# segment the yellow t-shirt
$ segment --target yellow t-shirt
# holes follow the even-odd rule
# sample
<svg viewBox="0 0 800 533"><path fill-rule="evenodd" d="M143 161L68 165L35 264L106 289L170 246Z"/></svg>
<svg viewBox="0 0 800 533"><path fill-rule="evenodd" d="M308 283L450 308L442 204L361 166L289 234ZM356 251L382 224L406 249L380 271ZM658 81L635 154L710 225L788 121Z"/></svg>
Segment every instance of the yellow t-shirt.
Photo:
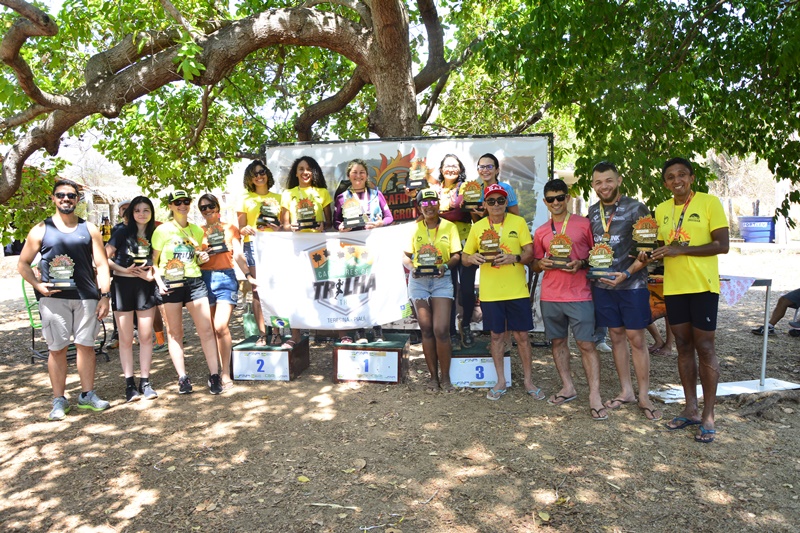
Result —
<svg viewBox="0 0 800 533"><path fill-rule="evenodd" d="M419 255L436 254L435 264L440 265L448 262L453 254L461 251L461 241L455 224L441 218L438 228L431 230L427 228L423 220L417 222L415 231L405 251L411 254L414 267L420 266Z"/></svg>
<svg viewBox="0 0 800 533"><path fill-rule="evenodd" d="M492 266L490 261L481 265L480 274L480 300L485 301L502 301L529 297L524 265L518 263L498 267ZM500 235L500 248L503 253L515 255L521 254L522 247L532 243L531 235L524 218L507 212L504 224L494 224L494 231ZM473 254L479 251L481 238L484 232L492 228L487 217L473 224L464 249L465 254Z"/></svg>
<svg viewBox="0 0 800 533"><path fill-rule="evenodd" d="M655 217L659 224L658 239L668 245L674 241L688 242L690 246L701 246L712 242L711 232L717 229L729 227L722 204L717 197L704 193L695 193L686 210L679 235L676 235L676 227L684 205L675 205L673 198L658 205L655 212ZM693 256L681 255L676 257L664 257L664 295L691 294L705 292L720 293L718 256Z"/></svg>
<svg viewBox="0 0 800 533"><path fill-rule="evenodd" d="M248 225L256 229L257 225L256 221L259 215L262 206L269 207L273 207L277 209L276 215L279 221L281 202L281 195L274 192L269 192L265 195L261 195L254 192L246 191L243 197L240 212L246 214ZM244 242L250 242L250 236L245 236ZM268 228L264 228L263 231L273 231Z"/></svg>
<svg viewBox="0 0 800 533"><path fill-rule="evenodd" d="M301 210L307 202L307 208L314 210L314 215L317 222L324 222L324 208L332 203L332 199L329 191L325 188L318 188L310 187L304 188L296 187L283 192L281 198L281 207L287 209L290 214L290 222L296 225L298 218L298 206ZM314 231L309 229L301 231Z"/></svg>

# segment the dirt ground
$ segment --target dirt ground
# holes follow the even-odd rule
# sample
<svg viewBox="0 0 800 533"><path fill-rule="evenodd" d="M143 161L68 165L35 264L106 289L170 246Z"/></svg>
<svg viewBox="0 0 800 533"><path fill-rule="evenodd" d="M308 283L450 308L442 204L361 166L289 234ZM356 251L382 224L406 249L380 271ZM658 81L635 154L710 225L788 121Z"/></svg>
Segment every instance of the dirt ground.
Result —
<svg viewBox="0 0 800 533"><path fill-rule="evenodd" d="M179 397L175 373L167 354L157 354L152 377L160 396L156 401L125 404L119 361L98 362L96 389L113 407L102 414L74 409L63 422L47 422L51 393L45 365L29 363L30 333L14 271L16 258L2 259L0 302L0 529L7 531L151 531L410 532L637 531L795 531L800 520L800 418L797 391L721 398L717 412L718 439L711 445L694 443L692 430L668 432L661 423L648 422L635 406L613 411L605 423L590 420L585 378L575 349L572 363L579 399L558 408L532 399L521 390L521 369L514 349L512 390L500 401L490 403L481 389L426 395L424 362L419 346L411 347L409 381L400 385L332 384L332 345L313 343L310 368L293 382L238 382L232 392L212 397L205 388L206 366L192 327L187 327L187 367L196 385L194 394ZM762 339L748 332L763 319L764 289L751 289L734 308L721 303L717 346L723 382L759 377ZM796 287L800 254L762 252L745 254L734 252L723 258L722 273L774 278L774 297ZM786 320L770 343L766 376L800 383L800 339L787 336ZM550 394L560 387L548 349L534 348L534 381ZM652 357L652 389L679 384L674 356ZM602 354L602 396L609 399L619 390L611 354ZM81 388L72 364L67 389L73 405ZM679 413L681 404L658 404L667 419ZM243 338L237 310L233 338Z"/></svg>

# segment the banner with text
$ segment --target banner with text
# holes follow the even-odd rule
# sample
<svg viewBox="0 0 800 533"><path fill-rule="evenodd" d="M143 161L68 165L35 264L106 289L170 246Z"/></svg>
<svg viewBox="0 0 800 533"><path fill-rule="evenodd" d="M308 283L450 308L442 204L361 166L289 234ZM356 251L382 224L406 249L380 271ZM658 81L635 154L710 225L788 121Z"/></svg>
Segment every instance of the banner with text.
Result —
<svg viewBox="0 0 800 533"><path fill-rule="evenodd" d="M299 233L259 232L255 238L255 247L258 289L266 323L279 327L322 329L352 329L390 323L410 314L404 270L402 264L402 249L413 231L413 224L401 224L365 231L355 231L343 233Z"/></svg>

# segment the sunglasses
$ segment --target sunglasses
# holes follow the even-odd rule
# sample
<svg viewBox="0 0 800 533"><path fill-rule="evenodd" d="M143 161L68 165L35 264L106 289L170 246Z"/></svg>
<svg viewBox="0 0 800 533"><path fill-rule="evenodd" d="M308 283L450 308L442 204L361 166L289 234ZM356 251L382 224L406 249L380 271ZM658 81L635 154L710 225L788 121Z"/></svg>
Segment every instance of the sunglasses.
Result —
<svg viewBox="0 0 800 533"><path fill-rule="evenodd" d="M266 176L267 174L266 170L264 169L260 169L262 170L256 171L255 170L254 175L257 176Z"/></svg>
<svg viewBox="0 0 800 533"><path fill-rule="evenodd" d="M490 171L495 169L495 167L493 164L490 164L486 165L478 165L477 168L479 171L486 170L490 170Z"/></svg>
<svg viewBox="0 0 800 533"><path fill-rule="evenodd" d="M428 200L426 201L420 201L419 204L422 207L426 207L435 206L439 205L437 200Z"/></svg>
<svg viewBox="0 0 800 533"><path fill-rule="evenodd" d="M494 198L486 199L485 201L487 205L492 206L498 205L501 206L506 204L507 199L503 197L499 197L501 198Z"/></svg>
<svg viewBox="0 0 800 533"><path fill-rule="evenodd" d="M54 194L55 197L59 199L64 199L65 197L71 200L74 200L79 196L75 193L68 193L58 192Z"/></svg>
<svg viewBox="0 0 800 533"><path fill-rule="evenodd" d="M212 210L216 208L217 206L218 205L212 203L210 204L206 204L198 206L200 211L204 212L208 210Z"/></svg>
<svg viewBox="0 0 800 533"><path fill-rule="evenodd" d="M187 206L191 204L191 199L187 198L183 198L185 199L178 199L173 201L172 204L177 206L182 205Z"/></svg>
<svg viewBox="0 0 800 533"><path fill-rule="evenodd" d="M544 199L545 201L550 204L556 201L562 202L566 200L567 195L565 194L559 194L561 195L553 196L549 196L551 197L545 196Z"/></svg>

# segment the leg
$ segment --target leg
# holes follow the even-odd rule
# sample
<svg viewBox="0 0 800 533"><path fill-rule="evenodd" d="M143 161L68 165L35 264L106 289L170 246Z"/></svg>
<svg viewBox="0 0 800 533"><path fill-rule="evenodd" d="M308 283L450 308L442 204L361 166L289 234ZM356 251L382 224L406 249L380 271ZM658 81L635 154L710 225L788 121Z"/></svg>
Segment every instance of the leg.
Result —
<svg viewBox="0 0 800 533"><path fill-rule="evenodd" d="M433 329L433 311L428 299L418 299L414 301L414 306L420 330L425 361L430 374L429 384L426 388L429 391L435 391L439 389L438 374L438 363L437 344Z"/></svg>
<svg viewBox="0 0 800 533"><path fill-rule="evenodd" d="M164 333L165 328L161 310L161 306L155 306L154 316L153 327L156 339L156 344L162 345L166 342L165 338Z"/></svg>
<svg viewBox="0 0 800 533"><path fill-rule="evenodd" d="M591 408L597 411L599 416L603 416L605 409L602 402L600 392L600 367L599 356L592 341L576 341L582 355L582 362L586 375L589 388L589 403Z"/></svg>
<svg viewBox="0 0 800 533"><path fill-rule="evenodd" d="M94 386L96 359L96 354L94 350L94 346L89 346L76 344L76 364L81 383L82 392L88 392L93 390Z"/></svg>
<svg viewBox="0 0 800 533"><path fill-rule="evenodd" d="M649 400L649 388L650 356L646 346L644 330L627 330L627 339L630 344L635 375L637 380L639 401L638 405L644 412L647 419L654 420L659 420L663 414L655 408L654 404Z"/></svg>
<svg viewBox="0 0 800 533"><path fill-rule="evenodd" d="M452 349L449 332L451 311L453 307L453 300L446 298L438 298L431 298L433 333L435 339L437 360L441 373L439 380L442 389L447 392L453 392L453 388L450 380L450 369L452 353Z"/></svg>
<svg viewBox="0 0 800 533"><path fill-rule="evenodd" d="M458 335L458 330L456 325L457 303L459 287L458 282L458 268L450 270L451 279L453 284L453 300L452 298L449 314L449 331L451 337Z"/></svg>
<svg viewBox="0 0 800 533"><path fill-rule="evenodd" d="M166 320L165 324L167 328L169 353L175 369L179 377L186 375L183 346L183 336L182 307L182 303L164 303L161 307Z"/></svg>
<svg viewBox="0 0 800 533"><path fill-rule="evenodd" d="M213 315L213 321L221 363L221 374L223 385L226 385L232 382L231 375L231 358L232 340L229 325L230 318L233 311L233 307L230 303L218 302L216 306L216 311Z"/></svg>
<svg viewBox="0 0 800 533"><path fill-rule="evenodd" d="M532 357L530 344L527 331L513 331L512 333L517 342L518 350L522 365L524 380L524 384L526 392L535 391L539 389L532 381Z"/></svg>
<svg viewBox="0 0 800 533"><path fill-rule="evenodd" d="M695 328L693 328L694 345L697 352L699 363L699 374L703 392L704 402L704 406L701 419L702 423L701 426L708 430L713 429L715 424L714 415L714 411L716 400L716 394L719 377L719 365L715 349L715 331L706 331Z"/></svg>
<svg viewBox="0 0 800 533"><path fill-rule="evenodd" d="M505 340L506 334L505 332L499 333L492 331L491 336L490 350L497 377L497 382L492 391L504 391L507 387L504 372L504 360Z"/></svg>
<svg viewBox="0 0 800 533"><path fill-rule="evenodd" d="M122 370L125 378L130 378L134 376L133 347L133 338L134 326L133 319L134 311L115 311L114 316L117 324L117 328L119 343L119 353Z"/></svg>
<svg viewBox="0 0 800 533"><path fill-rule="evenodd" d="M693 332L693 328L690 322L670 325L675 336L678 355L678 368L681 381L685 396L685 406L679 416L694 421L698 420L698 403L696 391L698 372L697 363L695 359L695 349ZM669 423L667 427L671 427Z"/></svg>
<svg viewBox="0 0 800 533"><path fill-rule="evenodd" d="M210 375L219 374L220 360L207 297L203 297L186 303L186 307L194 322L208 366Z"/></svg>
<svg viewBox="0 0 800 533"><path fill-rule="evenodd" d="M67 371L67 347L54 351L49 351L48 364L48 372L54 397L58 398L65 395L65 391Z"/></svg>
<svg viewBox="0 0 800 533"><path fill-rule="evenodd" d="M257 287L252 287L253 313L255 319L261 336L266 335L266 327L264 321L263 313ZM250 266L251 274L257 279L256 266Z"/></svg>
<svg viewBox="0 0 800 533"><path fill-rule="evenodd" d="M471 321L475 306L475 289L474 289L477 266L469 266L459 265L459 299L462 309L462 313L460 327L463 333L462 340L467 345L473 344L473 338L471 330Z"/></svg>
<svg viewBox="0 0 800 533"><path fill-rule="evenodd" d="M648 333L653 337L654 343L648 348L651 353L656 350L663 348L664 344L664 340L660 334L658 328L654 322L646 327Z"/></svg>
<svg viewBox="0 0 800 533"><path fill-rule="evenodd" d="M153 351L153 324L156 316L160 316L156 307L143 311L137 311L139 338L139 348L140 376L143 378L149 378L152 363Z"/></svg>
<svg viewBox="0 0 800 533"><path fill-rule="evenodd" d="M612 351L616 369L620 383L620 392L612 399L603 404L609 409L615 409L621 407L623 404L635 401L636 397L633 391L630 370L628 345L626 341L626 330L622 327L616 327L608 329L612 342ZM649 358L648 360L648 372L649 370Z"/></svg>
<svg viewBox="0 0 800 533"><path fill-rule="evenodd" d="M553 404L557 404L564 403L564 399L572 399L577 395L571 375L570 360L570 354L566 337L551 339L551 349L555 365L562 383L562 387L556 395L550 397L549 402Z"/></svg>
<svg viewBox="0 0 800 533"><path fill-rule="evenodd" d="M784 317L788 309L793 303L788 299L783 296L781 296L778 300L772 313L770 318L769 323L774 326Z"/></svg>

